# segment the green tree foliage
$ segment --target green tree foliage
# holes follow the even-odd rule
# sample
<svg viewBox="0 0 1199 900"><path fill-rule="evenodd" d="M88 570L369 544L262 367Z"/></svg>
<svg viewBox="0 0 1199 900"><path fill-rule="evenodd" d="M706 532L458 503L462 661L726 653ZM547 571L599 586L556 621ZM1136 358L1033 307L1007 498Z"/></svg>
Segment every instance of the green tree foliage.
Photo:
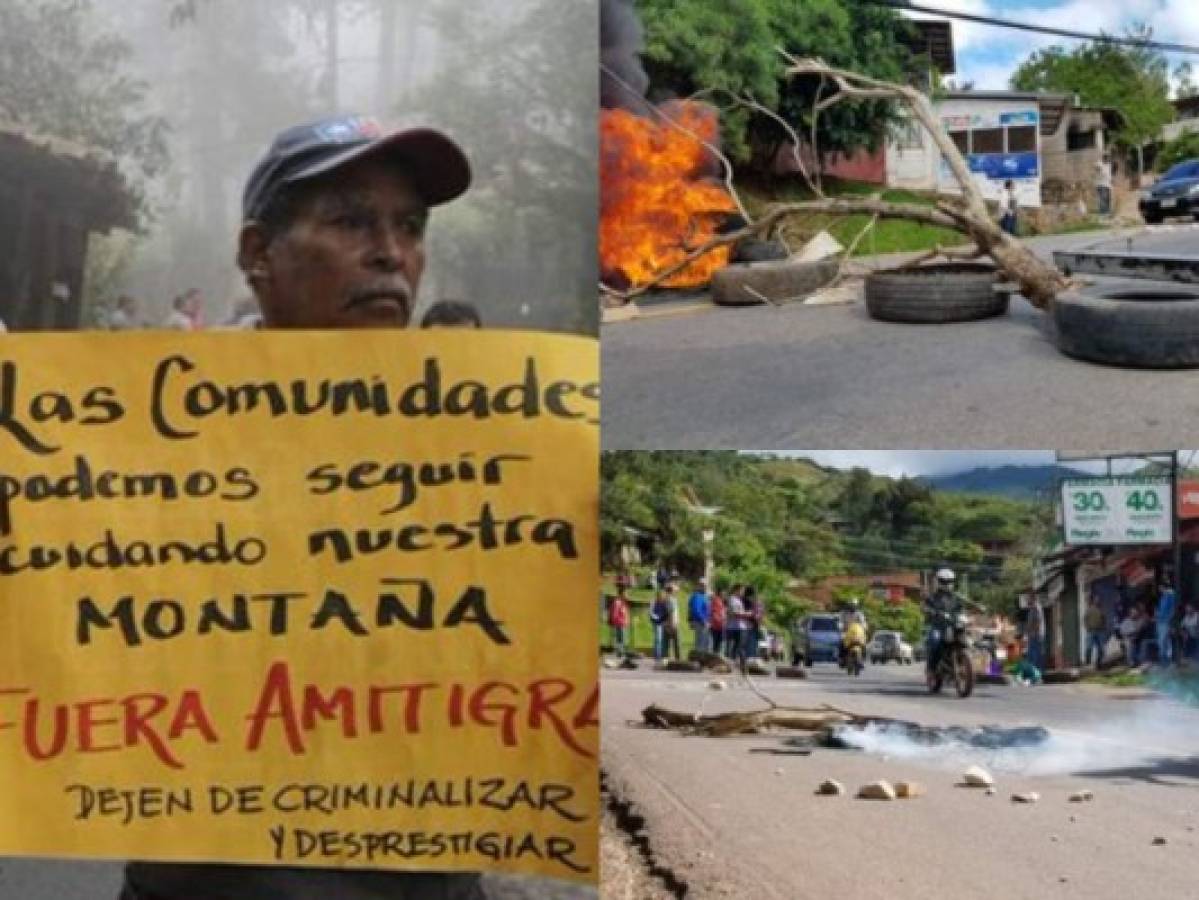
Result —
<svg viewBox="0 0 1199 900"><path fill-rule="evenodd" d="M1154 138L1172 117L1173 111L1169 99L1169 65L1165 55L1144 45L1128 46L1099 41L1079 45L1071 49L1053 46L1035 52L1018 67L1011 79L1011 85L1015 90L1077 93L1085 105L1116 108L1124 117L1124 124L1115 134L1116 143L1128 148L1137 147ZM1129 31L1130 37L1147 41L1153 34L1147 26L1137 26Z"/></svg>
<svg viewBox="0 0 1199 900"><path fill-rule="evenodd" d="M168 161L166 121L147 107L147 85L128 74L133 47L118 35L95 30L92 0L8 0L0 4L0 116L37 132L101 149L128 163L130 171L140 179L151 179L163 171Z"/></svg>
<svg viewBox="0 0 1199 900"><path fill-rule="evenodd" d="M704 89L721 89L754 99L806 133L810 127L813 102L820 88L819 79L783 79L785 62L775 49L781 47L796 56L817 56L834 65L891 80L903 80L911 56L899 39L907 22L891 10L860 0L745 0L735 3L714 3L709 0L637 0L646 35L645 68L651 79L651 95L689 96ZM818 136L821 149L834 150L878 145L892 112L886 103L855 103L837 107L821 115ZM733 158L745 163L754 151L766 158L786 135L770 118L741 108L729 108L723 118L725 142Z"/></svg>
<svg viewBox="0 0 1199 900"><path fill-rule="evenodd" d="M1191 159L1199 158L1199 132L1185 132L1173 140L1166 143L1159 151L1155 160L1154 168L1158 171L1163 173L1176 164Z"/></svg>
<svg viewBox="0 0 1199 900"><path fill-rule="evenodd" d="M716 585L724 589L734 581L753 584L766 600L772 622L781 628L813 607L802 586L831 575L871 576L952 566L969 582L970 594L996 610L1009 609L1020 591L1027 589L1032 576L1032 560L1053 528L1049 505L999 497L941 493L916 480L879 478L864 469L842 472L823 470L808 462L765 459L728 452L677 452L619 451L602 455L602 532L605 559L616 559L626 525L653 536L657 558L689 577L697 577L704 569L703 527L715 526ZM912 604L881 604L884 626L909 633L916 625L904 618ZM862 587L845 589L860 596Z"/></svg>

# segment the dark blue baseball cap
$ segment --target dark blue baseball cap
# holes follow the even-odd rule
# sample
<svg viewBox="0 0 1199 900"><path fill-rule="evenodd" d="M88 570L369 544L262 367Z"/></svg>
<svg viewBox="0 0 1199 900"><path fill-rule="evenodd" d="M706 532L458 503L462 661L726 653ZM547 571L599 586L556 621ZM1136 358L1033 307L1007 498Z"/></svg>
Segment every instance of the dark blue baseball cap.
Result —
<svg viewBox="0 0 1199 900"><path fill-rule="evenodd" d="M388 157L408 175L429 206L443 204L461 195L469 186L471 179L469 162L460 147L447 136L431 128L415 128L385 133L375 119L359 116L343 116L292 127L280 133L250 176L243 195L243 220L255 219L281 186L319 176L368 156Z"/></svg>

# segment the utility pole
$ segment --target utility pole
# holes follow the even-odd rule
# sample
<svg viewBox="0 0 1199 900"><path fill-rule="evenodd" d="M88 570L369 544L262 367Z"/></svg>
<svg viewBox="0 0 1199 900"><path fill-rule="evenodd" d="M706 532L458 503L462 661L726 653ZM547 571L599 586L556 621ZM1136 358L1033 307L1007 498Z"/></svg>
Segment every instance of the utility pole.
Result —
<svg viewBox="0 0 1199 900"><path fill-rule="evenodd" d="M1181 596L1181 561L1182 549L1180 539L1179 500L1179 466L1178 451L1174 450L1170 455L1171 465L1171 513L1172 535L1173 565L1172 586L1175 591L1176 596Z"/></svg>

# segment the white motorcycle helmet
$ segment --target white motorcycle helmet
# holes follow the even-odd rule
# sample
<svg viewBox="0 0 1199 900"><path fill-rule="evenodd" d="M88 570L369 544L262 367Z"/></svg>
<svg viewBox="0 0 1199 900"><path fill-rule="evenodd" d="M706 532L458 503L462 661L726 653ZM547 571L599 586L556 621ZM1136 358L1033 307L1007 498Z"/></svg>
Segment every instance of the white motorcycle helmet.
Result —
<svg viewBox="0 0 1199 900"><path fill-rule="evenodd" d="M953 590L955 583L955 574L951 569L943 568L936 572L935 577L938 587L947 590Z"/></svg>

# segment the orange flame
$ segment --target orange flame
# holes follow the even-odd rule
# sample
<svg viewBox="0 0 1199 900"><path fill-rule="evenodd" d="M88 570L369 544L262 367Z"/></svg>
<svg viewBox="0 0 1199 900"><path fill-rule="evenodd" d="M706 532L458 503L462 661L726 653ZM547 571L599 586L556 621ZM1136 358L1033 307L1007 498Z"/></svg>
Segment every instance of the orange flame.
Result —
<svg viewBox="0 0 1199 900"><path fill-rule="evenodd" d="M603 110L601 116L601 206L599 244L601 276L609 283L625 282L630 286L642 285L713 236L726 215L737 210L724 186L710 180L716 162L709 151L692 136L659 120L639 117L623 110ZM699 102L678 102L662 108L680 127L712 144L718 139L718 123L715 111ZM729 247L715 249L661 283L668 287L694 287L708 283L713 272L729 263Z"/></svg>

